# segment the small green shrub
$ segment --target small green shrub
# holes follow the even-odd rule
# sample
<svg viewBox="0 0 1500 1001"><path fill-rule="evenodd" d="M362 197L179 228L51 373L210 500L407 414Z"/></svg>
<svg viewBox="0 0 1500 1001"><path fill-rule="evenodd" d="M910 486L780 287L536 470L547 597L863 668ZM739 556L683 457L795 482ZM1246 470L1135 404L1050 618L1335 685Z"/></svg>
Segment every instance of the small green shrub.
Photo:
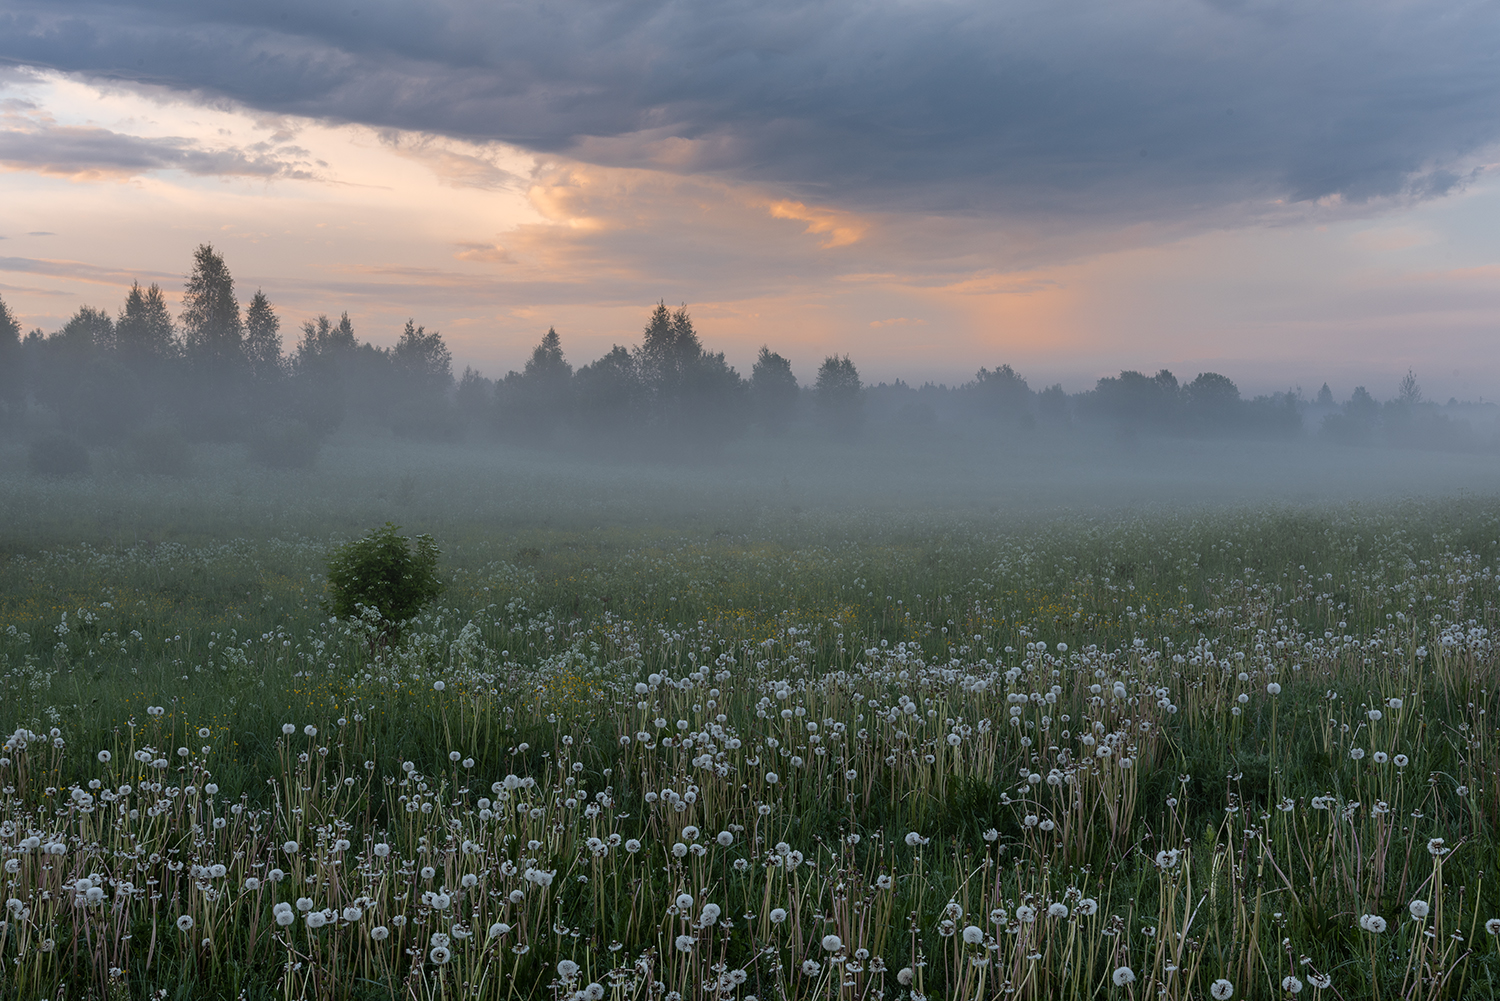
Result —
<svg viewBox="0 0 1500 1001"><path fill-rule="evenodd" d="M181 475L188 470L191 458L191 447L180 429L172 424L158 424L137 430L130 438L130 446L137 468L144 473L167 475Z"/></svg>
<svg viewBox="0 0 1500 1001"><path fill-rule="evenodd" d="M35 439L28 448L28 467L32 473L53 476L85 475L90 470L90 461L87 449L79 442L64 433L50 433Z"/></svg>
<svg viewBox="0 0 1500 1001"><path fill-rule="evenodd" d="M389 522L360 539L346 544L335 550L328 560L328 594L325 606L339 619L358 615L360 606L376 609L389 630L414 616L443 590L437 575L437 563L440 553L434 540L425 534L412 539L399 535L399 529Z"/></svg>
<svg viewBox="0 0 1500 1001"><path fill-rule="evenodd" d="M307 469L315 464L320 450L321 442L316 432L300 421L272 421L256 429L249 438L248 445L250 458L258 464L277 469Z"/></svg>

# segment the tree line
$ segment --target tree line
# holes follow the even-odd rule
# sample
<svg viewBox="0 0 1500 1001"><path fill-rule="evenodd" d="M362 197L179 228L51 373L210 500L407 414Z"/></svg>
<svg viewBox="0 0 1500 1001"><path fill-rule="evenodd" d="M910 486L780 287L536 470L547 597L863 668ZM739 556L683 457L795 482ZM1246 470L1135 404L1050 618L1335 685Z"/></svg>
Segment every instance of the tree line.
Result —
<svg viewBox="0 0 1500 1001"><path fill-rule="evenodd" d="M851 439L870 420L916 428L946 420L994 425L997 433L1016 433L1040 426L1103 425L1125 435L1172 434L1285 438L1301 434L1308 416L1334 441L1419 444L1464 439L1462 428L1427 404L1410 374L1393 400L1383 404L1361 386L1340 406L1325 385L1315 401L1291 391L1248 399L1223 375L1207 371L1184 383L1164 369L1151 376L1133 370L1100 379L1091 390L1069 395L1057 384L1036 391L1009 365L981 369L961 386L866 385L849 355L827 357L805 388L786 357L763 346L747 378L704 345L685 306L655 305L635 346L614 345L604 356L574 369L554 328L548 330L521 369L493 380L469 367L455 379L451 353L440 334L408 320L394 347L381 348L359 339L347 312L305 321L288 349L280 318L262 289L242 309L229 268L220 253L206 243L197 248L176 317L159 285L133 285L116 315L84 305L56 332L31 331L24 336L0 299L0 420L11 426L48 427L79 442L113 444L152 434L204 440L246 440L271 464L298 465L316 450L316 442L348 420L413 437L444 439L476 431L534 447L594 447L691 453L714 449L752 428L776 437L800 426Z"/></svg>

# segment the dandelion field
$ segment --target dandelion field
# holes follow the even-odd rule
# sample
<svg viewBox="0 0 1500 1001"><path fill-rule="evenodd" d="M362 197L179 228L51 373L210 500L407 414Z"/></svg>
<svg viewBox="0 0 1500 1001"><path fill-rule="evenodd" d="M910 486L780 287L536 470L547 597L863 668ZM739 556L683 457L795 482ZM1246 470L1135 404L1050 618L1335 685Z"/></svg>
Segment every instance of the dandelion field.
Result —
<svg viewBox="0 0 1500 1001"><path fill-rule="evenodd" d="M0 994L18 998L775 998L1490 998L1500 993L1500 737L1494 724L1500 503L1474 499L1147 512L1008 521L988 514L922 518L852 512L671 526L493 528L407 513L406 531L432 531L444 551L445 594L389 644L367 620L331 620L320 605L326 556L351 526L305 519L296 534L10 544L0 564L0 857Z"/></svg>

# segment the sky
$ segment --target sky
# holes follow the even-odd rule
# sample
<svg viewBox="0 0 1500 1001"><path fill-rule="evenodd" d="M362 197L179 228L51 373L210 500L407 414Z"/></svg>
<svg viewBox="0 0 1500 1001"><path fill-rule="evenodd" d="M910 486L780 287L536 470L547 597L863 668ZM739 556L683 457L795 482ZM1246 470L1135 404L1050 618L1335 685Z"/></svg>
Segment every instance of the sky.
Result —
<svg viewBox="0 0 1500 1001"><path fill-rule="evenodd" d="M0 0L0 294L27 328L56 329L82 304L116 310L132 280L159 282L176 301L195 246L209 241L226 256L243 302L262 287L279 311L289 346L304 319L348 311L361 338L392 344L407 317L443 333L457 362L496 376L519 366L551 325L575 366L637 339L654 302L686 303L705 343L747 374L762 343L788 356L805 383L828 354L850 354L866 380L966 382L978 367L1010 363L1037 388L1057 382L1076 392L1121 369L1223 372L1250 394L1329 384L1340 399L1359 384L1386 398L1410 368L1431 398L1500 399L1500 8L1484 3L1208 0L700 0L265 2Z"/></svg>

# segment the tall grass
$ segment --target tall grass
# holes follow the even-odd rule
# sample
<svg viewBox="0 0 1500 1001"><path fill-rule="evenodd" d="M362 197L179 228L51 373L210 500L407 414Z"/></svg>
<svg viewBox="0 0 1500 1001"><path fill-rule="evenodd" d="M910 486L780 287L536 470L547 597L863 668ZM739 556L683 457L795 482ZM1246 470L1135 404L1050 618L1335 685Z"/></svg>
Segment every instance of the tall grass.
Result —
<svg viewBox="0 0 1500 1001"><path fill-rule="evenodd" d="M1490 997L1500 990L1500 897L1491 871L1500 852L1494 628L1500 505L1469 500L1388 506L1077 518L1009 527L968 520L845 514L673 533L658 529L467 531L449 545L448 592L390 646L370 622L330 620L320 607L323 559L339 534L227 542L43 547L0 564L0 722L11 737L0 760L4 991L14 997L561 997L676 998Z"/></svg>

